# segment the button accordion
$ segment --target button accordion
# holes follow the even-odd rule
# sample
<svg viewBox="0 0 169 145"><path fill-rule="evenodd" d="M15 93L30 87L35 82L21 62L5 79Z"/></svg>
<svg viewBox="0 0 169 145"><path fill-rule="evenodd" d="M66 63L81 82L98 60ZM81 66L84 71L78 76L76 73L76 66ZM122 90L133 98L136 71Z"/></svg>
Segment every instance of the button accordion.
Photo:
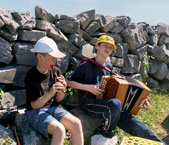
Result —
<svg viewBox="0 0 169 145"><path fill-rule="evenodd" d="M142 101L148 97L148 95L151 91L144 83L138 80L136 80L130 77L125 77L107 76L102 76L101 82L99 86L105 92L100 96L97 97L100 98L105 98L109 99L112 98L116 98L120 100L122 105L121 111L127 111L134 115L136 115L140 108L140 105Z"/></svg>

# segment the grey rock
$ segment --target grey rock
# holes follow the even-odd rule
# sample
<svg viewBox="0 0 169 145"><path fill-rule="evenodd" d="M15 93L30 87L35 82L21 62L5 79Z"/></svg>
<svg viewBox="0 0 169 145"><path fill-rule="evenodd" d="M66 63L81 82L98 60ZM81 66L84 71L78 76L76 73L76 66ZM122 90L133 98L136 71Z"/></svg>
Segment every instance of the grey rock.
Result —
<svg viewBox="0 0 169 145"><path fill-rule="evenodd" d="M130 36L132 33L131 29L128 25L128 27L126 27L123 29L122 30L120 33L121 36L125 38L126 37Z"/></svg>
<svg viewBox="0 0 169 145"><path fill-rule="evenodd" d="M118 23L113 19L111 21L109 21L106 19L106 24L103 26L102 31L106 33L107 32L111 31L113 28ZM106 17L107 18L107 17Z"/></svg>
<svg viewBox="0 0 169 145"><path fill-rule="evenodd" d="M133 51L133 54L136 54L138 56L140 60L144 61L145 58L147 61L147 54L148 56L147 51L148 50L150 46L148 45L144 45L144 46Z"/></svg>
<svg viewBox="0 0 169 145"><path fill-rule="evenodd" d="M148 43L153 46L153 45L157 45L159 40L159 35L155 33L156 34L149 35L149 38Z"/></svg>
<svg viewBox="0 0 169 145"><path fill-rule="evenodd" d="M106 20L104 15L98 14L96 14L95 17L94 21L95 21L102 27L106 24Z"/></svg>
<svg viewBox="0 0 169 145"><path fill-rule="evenodd" d="M156 32L153 26L147 25L147 29L146 27L148 35L152 35L156 34Z"/></svg>
<svg viewBox="0 0 169 145"><path fill-rule="evenodd" d="M30 12L29 11L20 13L15 11L11 12L11 13L14 18L18 23L20 26L20 27L24 27L23 26L26 22L27 21L31 19L30 14Z"/></svg>
<svg viewBox="0 0 169 145"><path fill-rule="evenodd" d="M165 89L169 90L169 81L162 81L161 83L160 81L160 86L161 88L165 88Z"/></svg>
<svg viewBox="0 0 169 145"><path fill-rule="evenodd" d="M40 20L36 19L36 24L35 28L39 30L46 31L52 27L52 24L49 22L45 20Z"/></svg>
<svg viewBox="0 0 169 145"><path fill-rule="evenodd" d="M154 60L150 60L151 66L150 67L150 71L149 72L151 75L156 73L160 64L159 63L158 61Z"/></svg>
<svg viewBox="0 0 169 145"><path fill-rule="evenodd" d="M7 29L3 27L4 28L0 29L0 35L7 39L7 40L12 41L16 41L18 37L18 32L11 34L8 29Z"/></svg>
<svg viewBox="0 0 169 145"><path fill-rule="evenodd" d="M35 54L30 51L30 49L31 49L35 46L29 43L24 43L14 42L12 47L13 49L14 55L16 59L16 64L21 65L32 66L36 65L36 61L37 63L36 59Z"/></svg>
<svg viewBox="0 0 169 145"><path fill-rule="evenodd" d="M124 28L123 29L122 25L117 22L115 22L111 30L109 31L112 33L116 33L116 34L121 32Z"/></svg>
<svg viewBox="0 0 169 145"><path fill-rule="evenodd" d="M89 10L87 11L81 12L81 13L74 16L72 17L74 18L80 22L80 25L83 30L87 29L86 28L93 19L94 21L95 15L95 10Z"/></svg>
<svg viewBox="0 0 169 145"><path fill-rule="evenodd" d="M151 77L150 76L147 80L147 83L149 87L159 87L159 82L153 78Z"/></svg>
<svg viewBox="0 0 169 145"><path fill-rule="evenodd" d="M122 68L124 64L124 60L121 58L111 57L110 60L111 60L111 64L114 64L112 65L118 67Z"/></svg>
<svg viewBox="0 0 169 145"><path fill-rule="evenodd" d="M89 43L94 46L96 45L97 39L96 37L92 37L92 39Z"/></svg>
<svg viewBox="0 0 169 145"><path fill-rule="evenodd" d="M165 77L166 80L169 80L169 69L168 67L168 71Z"/></svg>
<svg viewBox="0 0 169 145"><path fill-rule="evenodd" d="M0 17L1 19L4 23L6 28L8 29L11 34L16 33L17 29L19 28L19 24L15 21L14 20L10 12L7 11L1 7L0 8Z"/></svg>
<svg viewBox="0 0 169 145"><path fill-rule="evenodd" d="M165 44L168 44L169 42L169 37L166 37L164 41Z"/></svg>
<svg viewBox="0 0 169 145"><path fill-rule="evenodd" d="M88 42L88 43L92 41L90 40L94 39L86 32L81 29L80 29L78 33L83 39L84 37L84 40Z"/></svg>
<svg viewBox="0 0 169 145"><path fill-rule="evenodd" d="M16 90L8 92L5 92L2 96L1 104L3 109L8 108L14 106L20 106L25 104L26 102L26 94L24 89L22 90Z"/></svg>
<svg viewBox="0 0 169 145"><path fill-rule="evenodd" d="M129 54L128 55L127 54L125 58L124 56L124 66L122 68L121 72L125 74L136 73L138 73L140 68L139 67L139 60L137 55L133 55Z"/></svg>
<svg viewBox="0 0 169 145"><path fill-rule="evenodd" d="M124 28L128 26L130 24L131 20L132 19L128 16L117 16L116 21L120 23Z"/></svg>
<svg viewBox="0 0 169 145"><path fill-rule="evenodd" d="M168 37L164 34L163 34L161 35L160 36L158 41L158 45L163 45L165 41L165 39Z"/></svg>
<svg viewBox="0 0 169 145"><path fill-rule="evenodd" d="M80 24L76 21L66 20L60 20L58 23L58 27L62 32L67 33L74 33L78 32L79 28L80 28Z"/></svg>
<svg viewBox="0 0 169 145"><path fill-rule="evenodd" d="M90 115L85 114L85 112L79 108L75 108L75 109L70 110L71 113L80 119L82 124L84 136L87 137L88 137L93 134L95 130L100 124L102 120L101 118L97 118L89 116Z"/></svg>
<svg viewBox="0 0 169 145"><path fill-rule="evenodd" d="M13 58L11 46L12 46L9 42L4 39L0 37L0 62L2 62L6 64L10 64L10 62L11 62Z"/></svg>
<svg viewBox="0 0 169 145"><path fill-rule="evenodd" d="M169 55L169 51L167 50L165 45L160 46L162 47L158 46L149 46L148 51L152 53L152 54L158 61L162 62L166 61Z"/></svg>
<svg viewBox="0 0 169 145"><path fill-rule="evenodd" d="M124 41L129 43L130 44L130 48L128 49L133 50L134 50L138 48L143 46L144 45L148 42L148 38L149 38L147 33L146 30L145 25L143 24L137 24L135 29L131 29L132 33L133 34L128 35L124 40Z"/></svg>
<svg viewBox="0 0 169 145"><path fill-rule="evenodd" d="M0 19L0 28L1 28L5 25L3 21Z"/></svg>
<svg viewBox="0 0 169 145"><path fill-rule="evenodd" d="M125 53L126 48L125 50L123 46L123 45L119 43L117 45L116 43L117 49L115 50L113 50L111 56L115 56L116 57L121 58L128 53Z"/></svg>
<svg viewBox="0 0 169 145"><path fill-rule="evenodd" d="M70 34L68 37L69 40L74 44L79 47L81 47L86 41L78 34Z"/></svg>
<svg viewBox="0 0 169 145"><path fill-rule="evenodd" d="M36 6L35 9L35 14L36 18L41 20L45 20L51 23L54 23L55 21L55 17L50 13L49 13L43 8L39 6Z"/></svg>
<svg viewBox="0 0 169 145"><path fill-rule="evenodd" d="M86 29L86 32L90 35L91 35L95 32L100 28L100 26L96 21L92 21Z"/></svg>
<svg viewBox="0 0 169 145"><path fill-rule="evenodd" d="M60 70L63 72L61 73L65 73L68 68L69 60L69 55L67 55L63 58L57 59L56 64L55 65L60 68Z"/></svg>
<svg viewBox="0 0 169 145"><path fill-rule="evenodd" d="M13 65L9 65L7 66L1 67L0 70L0 83L8 84L12 84L16 86L23 87L25 86L24 81L27 71L31 68L29 67L23 66Z"/></svg>
<svg viewBox="0 0 169 145"><path fill-rule="evenodd" d="M106 33L99 31L97 31L92 34L90 35L93 37L100 37L100 36L105 34ZM113 35L112 33L108 33L106 34Z"/></svg>
<svg viewBox="0 0 169 145"><path fill-rule="evenodd" d="M61 29L56 28L54 24L52 24L50 28L49 26L49 29L47 29L46 33L47 31L47 36L48 36L54 39L54 41L64 41L62 42L68 41L67 37L59 30Z"/></svg>
<svg viewBox="0 0 169 145"><path fill-rule="evenodd" d="M93 58L95 56L94 51L94 47L88 43L84 44L83 44L81 48L75 55L76 57L80 59L87 58Z"/></svg>
<svg viewBox="0 0 169 145"><path fill-rule="evenodd" d="M30 30L34 29L36 24L36 20L34 18L30 18L32 19L27 20L21 28L21 29Z"/></svg>
<svg viewBox="0 0 169 145"><path fill-rule="evenodd" d="M31 30L19 30L19 34L18 39L24 41L28 41L35 42L39 40L41 38L45 36L46 36L46 32L42 31L34 30L29 31Z"/></svg>
<svg viewBox="0 0 169 145"><path fill-rule="evenodd" d="M57 44L59 49L63 51L61 52L63 52L67 55L69 56L70 55L71 56L75 54L79 49L79 48L74 45L71 41L67 41L61 42L63 41L58 41Z"/></svg>
<svg viewBox="0 0 169 145"><path fill-rule="evenodd" d="M164 63L153 60L150 61L151 65L150 68L150 72L149 73L153 75L153 77L157 80L163 80L165 77L168 71L167 65Z"/></svg>
<svg viewBox="0 0 169 145"><path fill-rule="evenodd" d="M61 20L65 20L76 21L74 18L66 15L61 14L59 18ZM56 19L56 16L55 17Z"/></svg>
<svg viewBox="0 0 169 145"><path fill-rule="evenodd" d="M167 34L165 35L169 36L169 26L163 23L158 23L156 29L157 33L162 34Z"/></svg>
<svg viewBox="0 0 169 145"><path fill-rule="evenodd" d="M20 129L20 133L22 137L21 140L21 142L25 145L48 145L50 144L50 140L47 139L36 131L30 126L29 122L26 117L25 113L25 109L19 109L19 113L16 117L15 122L18 129L19 131Z"/></svg>

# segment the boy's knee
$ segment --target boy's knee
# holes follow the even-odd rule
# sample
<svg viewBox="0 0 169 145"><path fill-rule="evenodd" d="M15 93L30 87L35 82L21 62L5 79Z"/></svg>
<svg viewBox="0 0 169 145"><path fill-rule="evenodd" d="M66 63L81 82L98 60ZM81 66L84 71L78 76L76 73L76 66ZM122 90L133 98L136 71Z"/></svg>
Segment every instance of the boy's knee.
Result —
<svg viewBox="0 0 169 145"><path fill-rule="evenodd" d="M55 121L53 121L49 124L48 128L48 132L53 135L55 134L59 134L64 137L65 135L65 130L64 126L60 123Z"/></svg>
<svg viewBox="0 0 169 145"><path fill-rule="evenodd" d="M74 122L73 123L73 127L78 128L82 128L82 124L80 119L79 118L75 118Z"/></svg>
<svg viewBox="0 0 169 145"><path fill-rule="evenodd" d="M121 103L119 99L113 98L114 99L110 99L110 105L112 109L116 109L118 111L122 110L121 109Z"/></svg>

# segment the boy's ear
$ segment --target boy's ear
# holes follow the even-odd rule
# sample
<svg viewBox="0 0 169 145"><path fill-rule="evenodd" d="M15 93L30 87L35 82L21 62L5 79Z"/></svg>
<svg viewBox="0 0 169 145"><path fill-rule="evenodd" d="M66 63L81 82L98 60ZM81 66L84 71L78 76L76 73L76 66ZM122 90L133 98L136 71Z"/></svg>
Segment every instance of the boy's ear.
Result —
<svg viewBox="0 0 169 145"><path fill-rule="evenodd" d="M96 50L99 48L99 45L97 45L95 46Z"/></svg>
<svg viewBox="0 0 169 145"><path fill-rule="evenodd" d="M43 55L41 53L37 53L37 58L42 58Z"/></svg>

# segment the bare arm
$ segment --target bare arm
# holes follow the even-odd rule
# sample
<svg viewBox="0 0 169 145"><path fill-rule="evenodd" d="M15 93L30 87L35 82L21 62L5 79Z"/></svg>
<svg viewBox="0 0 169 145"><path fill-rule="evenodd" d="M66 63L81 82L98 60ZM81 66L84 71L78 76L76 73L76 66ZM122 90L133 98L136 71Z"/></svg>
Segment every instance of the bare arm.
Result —
<svg viewBox="0 0 169 145"><path fill-rule="evenodd" d="M104 91L100 89L98 85L85 84L79 83L75 81L66 80L68 86L76 89L87 91L92 93L93 94L97 96L98 95L102 94Z"/></svg>
<svg viewBox="0 0 169 145"><path fill-rule="evenodd" d="M65 91L66 93L66 88L67 84L64 77L62 76L60 77L59 78L60 82L57 82L54 84L53 85L48 93L45 94L36 100L31 102L31 104L32 108L37 109L43 107L51 98L55 96L56 101L59 102L63 100L64 99ZM55 93L57 92L57 94ZM55 95L56 94L56 97Z"/></svg>
<svg viewBox="0 0 169 145"><path fill-rule="evenodd" d="M55 95L55 91L51 89L48 93L46 93L42 96L36 100L31 102L31 105L33 109L37 109L42 107Z"/></svg>

